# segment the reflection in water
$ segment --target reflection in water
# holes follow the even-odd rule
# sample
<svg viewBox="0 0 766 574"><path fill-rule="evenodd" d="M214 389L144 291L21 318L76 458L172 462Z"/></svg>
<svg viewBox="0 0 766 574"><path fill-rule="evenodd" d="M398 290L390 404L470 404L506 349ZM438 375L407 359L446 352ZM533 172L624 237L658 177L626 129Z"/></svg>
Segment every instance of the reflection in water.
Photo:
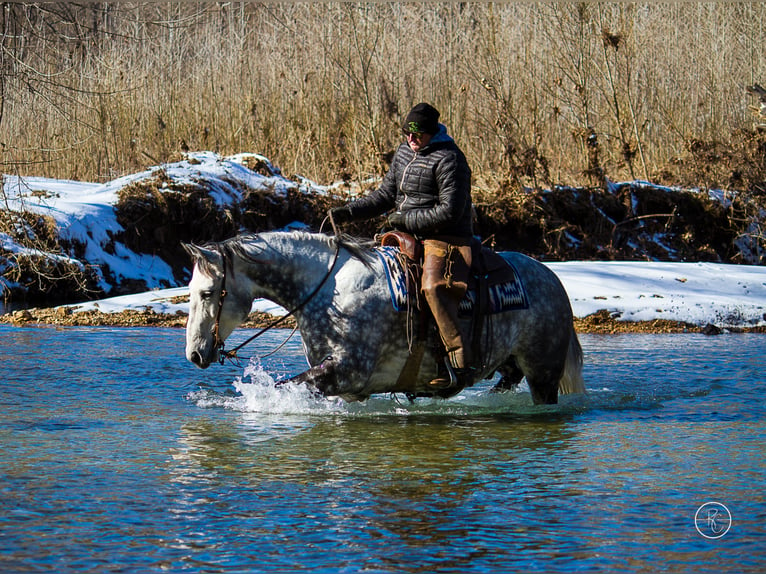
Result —
<svg viewBox="0 0 766 574"><path fill-rule="evenodd" d="M510 493L519 500L555 490L564 493L568 487L562 471L537 475L533 466L541 466L572 438L565 421L509 421L501 417L478 419L415 417L338 418L297 421L294 427L264 441L260 425L254 427L200 421L183 425L182 447L174 455L173 480L180 485L192 485L196 492L202 482L211 490L233 489L276 503L280 512L249 515L249 528L274 540L300 532L302 543L346 545L378 540L390 547L385 556L395 565L419 550L429 557L422 569L427 570L444 561L458 567L463 560L474 560L505 537L509 518L506 506L498 502ZM186 495L180 500L178 513L195 512ZM466 552L465 541L480 533L483 541ZM305 532L318 521L323 526L319 532ZM308 509L299 503L307 497L315 501ZM207 498L193 498L206 508Z"/></svg>
<svg viewBox="0 0 766 574"><path fill-rule="evenodd" d="M482 384L448 401L418 401L413 405L382 396L357 405L316 399L301 388L274 390L271 378L304 368L298 344L279 359L245 373L229 366L200 372L183 359L183 331L155 329L23 329L0 327L4 382L0 387L0 569L4 571L358 572L638 571L761 572L766 569L761 546L764 532L762 372L766 368L763 337L583 337L589 394L553 408L532 406L528 393L494 395ZM733 510L733 529L713 546L696 532L693 512L707 500L720 500Z"/></svg>

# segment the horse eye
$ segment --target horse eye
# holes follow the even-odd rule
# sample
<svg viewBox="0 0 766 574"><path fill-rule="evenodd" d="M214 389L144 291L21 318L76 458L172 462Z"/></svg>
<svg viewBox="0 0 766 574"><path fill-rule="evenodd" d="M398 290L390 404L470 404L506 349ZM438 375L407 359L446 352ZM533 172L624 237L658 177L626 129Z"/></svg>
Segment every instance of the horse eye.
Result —
<svg viewBox="0 0 766 574"><path fill-rule="evenodd" d="M209 291L205 290L207 291L201 291L200 294L201 299L205 299L206 300L212 298L213 294L213 291Z"/></svg>

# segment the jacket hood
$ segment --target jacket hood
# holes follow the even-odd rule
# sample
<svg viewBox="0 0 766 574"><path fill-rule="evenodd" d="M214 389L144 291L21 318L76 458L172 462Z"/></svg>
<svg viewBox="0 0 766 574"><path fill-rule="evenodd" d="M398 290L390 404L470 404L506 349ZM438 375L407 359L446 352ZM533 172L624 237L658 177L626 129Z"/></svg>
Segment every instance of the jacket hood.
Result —
<svg viewBox="0 0 766 574"><path fill-rule="evenodd" d="M430 147L432 145L440 143L450 142L454 141L452 137L447 133L447 129L445 125L440 123L437 131L432 137L426 148Z"/></svg>

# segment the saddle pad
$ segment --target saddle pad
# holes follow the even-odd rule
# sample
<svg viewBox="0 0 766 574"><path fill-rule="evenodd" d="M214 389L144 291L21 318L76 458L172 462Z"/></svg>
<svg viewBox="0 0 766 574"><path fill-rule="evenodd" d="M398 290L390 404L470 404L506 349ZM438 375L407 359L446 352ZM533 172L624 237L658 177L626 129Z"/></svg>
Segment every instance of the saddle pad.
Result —
<svg viewBox="0 0 766 574"><path fill-rule="evenodd" d="M399 249L392 246L382 246L375 249L378 256L383 264L390 293L393 306L398 313L407 309L408 295L406 274L399 257Z"/></svg>
<svg viewBox="0 0 766 574"><path fill-rule="evenodd" d="M489 300L487 306L487 314L494 314L517 309L527 309L528 301L524 286L512 263L505 261L512 271L512 278L488 287ZM408 299L407 280L405 271L399 257L399 251L397 247L386 246L376 248L375 251L383 264L393 307L397 312L406 311ZM468 314L472 313L478 297L475 289L469 289L459 306L459 313Z"/></svg>
<svg viewBox="0 0 766 574"><path fill-rule="evenodd" d="M487 288L489 299L487 306L487 314L494 314L512 310L524 309L528 308L528 301L524 286L517 272L511 263L506 262L513 270L513 278L509 280L491 285ZM475 289L469 289L459 306L459 313L462 315L472 315L477 304L477 299L478 295Z"/></svg>

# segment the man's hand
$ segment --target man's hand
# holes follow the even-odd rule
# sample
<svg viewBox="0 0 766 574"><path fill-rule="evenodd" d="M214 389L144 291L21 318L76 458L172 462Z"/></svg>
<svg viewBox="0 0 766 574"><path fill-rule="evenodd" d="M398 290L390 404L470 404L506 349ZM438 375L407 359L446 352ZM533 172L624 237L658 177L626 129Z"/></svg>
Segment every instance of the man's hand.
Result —
<svg viewBox="0 0 766 574"><path fill-rule="evenodd" d="M405 215L401 212L397 211L388 216L388 224L393 227L399 229L404 228L405 220Z"/></svg>
<svg viewBox="0 0 766 574"><path fill-rule="evenodd" d="M351 210L348 206L342 206L340 207L333 208L328 211L328 214L333 222L337 224L344 223L352 220L353 218Z"/></svg>

